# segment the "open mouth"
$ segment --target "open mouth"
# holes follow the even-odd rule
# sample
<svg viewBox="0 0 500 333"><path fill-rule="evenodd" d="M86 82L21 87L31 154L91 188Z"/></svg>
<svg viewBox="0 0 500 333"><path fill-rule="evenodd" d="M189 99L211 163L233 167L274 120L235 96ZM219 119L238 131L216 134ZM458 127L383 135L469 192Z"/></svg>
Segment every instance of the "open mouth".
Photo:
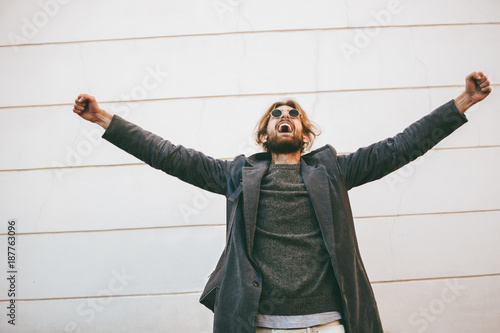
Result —
<svg viewBox="0 0 500 333"><path fill-rule="evenodd" d="M286 123L281 123L278 127L278 132L281 133L288 133L292 132L292 128L290 124Z"/></svg>

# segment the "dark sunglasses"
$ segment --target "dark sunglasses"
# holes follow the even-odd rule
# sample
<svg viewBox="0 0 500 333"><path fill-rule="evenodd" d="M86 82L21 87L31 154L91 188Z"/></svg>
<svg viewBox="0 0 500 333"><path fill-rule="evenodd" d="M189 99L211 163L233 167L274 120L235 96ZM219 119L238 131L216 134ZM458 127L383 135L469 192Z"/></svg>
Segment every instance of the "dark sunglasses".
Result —
<svg viewBox="0 0 500 333"><path fill-rule="evenodd" d="M297 118L300 114L301 113L297 110L295 109L291 109L288 112L288 116L289 114L290 118ZM278 109L276 109L272 111L271 114L274 118L280 118L283 114L282 110Z"/></svg>

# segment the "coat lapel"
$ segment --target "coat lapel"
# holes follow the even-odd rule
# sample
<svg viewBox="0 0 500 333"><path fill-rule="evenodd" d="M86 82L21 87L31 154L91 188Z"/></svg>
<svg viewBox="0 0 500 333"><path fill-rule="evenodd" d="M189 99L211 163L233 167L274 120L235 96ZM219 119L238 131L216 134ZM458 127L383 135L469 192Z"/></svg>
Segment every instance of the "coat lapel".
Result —
<svg viewBox="0 0 500 333"><path fill-rule="evenodd" d="M329 185L329 178L327 174L326 169L323 165L308 165L303 158L301 162L302 177L307 191L310 197L323 237L327 249L331 256L334 254L334 249L333 244L335 244L333 234L334 236L331 196Z"/></svg>
<svg viewBox="0 0 500 333"><path fill-rule="evenodd" d="M243 167L242 173L243 191L244 211L246 236L248 251L250 255L253 247L253 242L255 233L258 207L260 194L260 187L262 179L268 168L269 163L258 163L253 166Z"/></svg>

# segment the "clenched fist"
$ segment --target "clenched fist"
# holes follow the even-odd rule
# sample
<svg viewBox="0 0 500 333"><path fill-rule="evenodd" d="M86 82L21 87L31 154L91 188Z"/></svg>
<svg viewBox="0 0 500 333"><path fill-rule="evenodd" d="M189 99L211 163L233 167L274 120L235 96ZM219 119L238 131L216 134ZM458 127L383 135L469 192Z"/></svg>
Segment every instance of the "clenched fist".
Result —
<svg viewBox="0 0 500 333"><path fill-rule="evenodd" d="M470 97L474 103L481 101L488 96L492 89L492 88L488 79L482 72L473 72L466 77L466 87L465 91Z"/></svg>
<svg viewBox="0 0 500 333"><path fill-rule="evenodd" d="M77 114L84 119L91 122L96 123L101 126L106 130L112 118L112 116L105 111L99 108L96 98L87 94L80 94L75 101L74 105L73 112Z"/></svg>
<svg viewBox="0 0 500 333"><path fill-rule="evenodd" d="M492 92L492 88L488 79L482 72L473 72L466 77L465 91L461 95L455 99L455 104L460 112L463 113L469 108L473 105L483 100Z"/></svg>

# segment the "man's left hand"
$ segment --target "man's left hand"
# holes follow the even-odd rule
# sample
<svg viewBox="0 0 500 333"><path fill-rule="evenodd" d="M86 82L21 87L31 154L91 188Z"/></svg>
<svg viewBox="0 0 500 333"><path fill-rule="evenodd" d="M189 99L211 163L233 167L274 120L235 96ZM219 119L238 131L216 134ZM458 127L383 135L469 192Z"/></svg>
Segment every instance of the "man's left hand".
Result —
<svg viewBox="0 0 500 333"><path fill-rule="evenodd" d="M483 100L492 92L492 88L488 79L482 72L473 72L466 77L466 81L465 90L462 94L455 99L455 104L460 112L463 114L469 108L473 105Z"/></svg>
<svg viewBox="0 0 500 333"><path fill-rule="evenodd" d="M487 97L491 92L492 88L488 79L482 72L473 72L466 77L466 81L465 92L471 100L473 104L481 101Z"/></svg>

